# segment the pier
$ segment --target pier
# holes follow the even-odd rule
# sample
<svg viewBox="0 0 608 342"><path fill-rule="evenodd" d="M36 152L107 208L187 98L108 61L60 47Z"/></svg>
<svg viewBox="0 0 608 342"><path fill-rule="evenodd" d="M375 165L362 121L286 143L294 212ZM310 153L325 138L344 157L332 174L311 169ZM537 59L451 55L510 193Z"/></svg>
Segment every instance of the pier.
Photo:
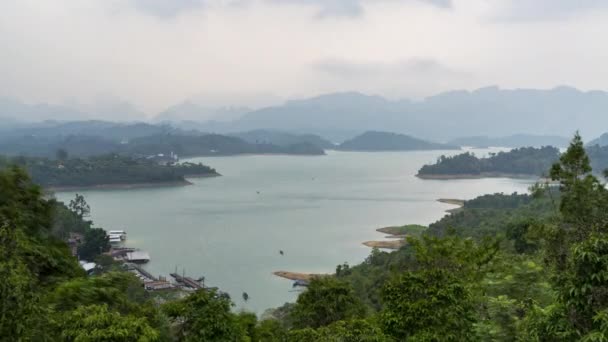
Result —
<svg viewBox="0 0 608 342"><path fill-rule="evenodd" d="M129 266L128 267L135 270L144 276L152 281L157 281L158 279L154 276L148 272L138 265L134 264L135 263L131 263L127 265Z"/></svg>
<svg viewBox="0 0 608 342"><path fill-rule="evenodd" d="M190 277L182 276L176 273L170 273L170 274L176 281L176 282L185 286L196 290L205 288L198 282Z"/></svg>

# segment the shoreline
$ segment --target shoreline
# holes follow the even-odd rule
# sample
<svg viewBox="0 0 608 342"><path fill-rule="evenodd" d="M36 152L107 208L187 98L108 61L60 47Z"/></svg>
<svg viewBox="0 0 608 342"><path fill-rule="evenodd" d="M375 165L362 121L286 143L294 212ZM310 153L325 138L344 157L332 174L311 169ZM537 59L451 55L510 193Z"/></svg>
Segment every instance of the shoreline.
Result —
<svg viewBox="0 0 608 342"><path fill-rule="evenodd" d="M150 188L161 187L186 186L194 184L186 180L182 181L169 181L165 182L143 183L108 184L104 184L85 186L67 186L49 187L43 189L45 190L55 192L65 192L77 190L109 190L132 189Z"/></svg>
<svg viewBox="0 0 608 342"><path fill-rule="evenodd" d="M393 250L398 250L407 244L407 239L408 235L404 235L398 231L402 226L389 226L375 229L377 232L385 234L385 240L366 241L362 243L365 246L372 248L376 248ZM314 274L283 271L276 271L271 274L289 280L310 281L313 277L325 276L329 276L329 274ZM458 210L461 210L466 200L461 199L447 198L441 198L436 200L438 202L456 206L456 208L446 210L446 212L451 213Z"/></svg>
<svg viewBox="0 0 608 342"><path fill-rule="evenodd" d="M441 198L436 201L438 202L453 205L460 207L463 207L465 203L465 200L459 199L455 199Z"/></svg>
<svg viewBox="0 0 608 342"><path fill-rule="evenodd" d="M329 274L317 274L303 273L284 271L276 271L272 273L274 274L273 275L286 279L296 281L296 280L303 281L310 281L311 279L325 276L329 276Z"/></svg>
<svg viewBox="0 0 608 342"><path fill-rule="evenodd" d="M185 175L183 176L186 181L190 178L208 178L219 177L223 175L215 171L215 173L209 174L191 174Z"/></svg>
<svg viewBox="0 0 608 342"><path fill-rule="evenodd" d="M460 211L464 207L465 201L466 200L458 199L447 199L444 198L436 200L441 203L457 206L453 208L445 210L446 213L452 214Z"/></svg>
<svg viewBox="0 0 608 342"><path fill-rule="evenodd" d="M186 180L182 181L173 181L149 183L138 183L116 184L103 184L87 186L69 186L47 187L43 188L44 190L54 192L67 192L77 190L121 190L132 189L155 188L173 187L182 186L186 186L194 184Z"/></svg>
<svg viewBox="0 0 608 342"><path fill-rule="evenodd" d="M495 178L501 178L524 179L528 179L541 178L537 175L527 174L518 174L495 172L484 172L479 174L416 174L416 178L427 180L443 180L466 179L472 179Z"/></svg>
<svg viewBox="0 0 608 342"><path fill-rule="evenodd" d="M186 175L183 180L155 182L129 183L112 183L92 185L74 186L58 186L44 187L44 191L59 192L65 192L77 190L120 190L131 189L154 188L172 187L193 185L193 183L187 180L190 178L209 178L222 176L218 173L213 174L189 175Z"/></svg>
<svg viewBox="0 0 608 342"><path fill-rule="evenodd" d="M362 244L368 247L375 248L388 249L397 250L406 245L407 241L404 239L396 239L392 240L388 240L370 241L363 242Z"/></svg>
<svg viewBox="0 0 608 342"><path fill-rule="evenodd" d="M250 156L292 156L313 157L326 156L328 153L318 154L301 154L279 153L236 153L234 154L217 154L203 155L191 156L185 155L180 157L180 161L187 161L192 159L203 158L231 157Z"/></svg>

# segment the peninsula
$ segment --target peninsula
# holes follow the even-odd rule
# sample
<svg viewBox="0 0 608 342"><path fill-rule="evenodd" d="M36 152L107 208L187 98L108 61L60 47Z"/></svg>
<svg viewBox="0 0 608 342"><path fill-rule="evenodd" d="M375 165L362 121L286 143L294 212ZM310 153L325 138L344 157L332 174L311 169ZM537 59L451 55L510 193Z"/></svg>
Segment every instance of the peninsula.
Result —
<svg viewBox="0 0 608 342"><path fill-rule="evenodd" d="M137 158L111 154L86 158L61 158L57 159L18 157L0 157L0 169L15 165L25 168L31 176L33 181L45 188L54 190L63 189L88 188L121 188L178 185L188 185L187 177L210 177L219 176L216 170L203 164L187 163L162 163L146 158Z"/></svg>
<svg viewBox="0 0 608 342"><path fill-rule="evenodd" d="M542 176L559 158L559 150L554 147L549 146L538 148L530 147L515 149L508 152L491 153L487 158L479 158L472 153L468 152L449 157L441 156L435 164L425 165L418 171L417 177L424 179L455 179L478 178L492 177L525 178Z"/></svg>

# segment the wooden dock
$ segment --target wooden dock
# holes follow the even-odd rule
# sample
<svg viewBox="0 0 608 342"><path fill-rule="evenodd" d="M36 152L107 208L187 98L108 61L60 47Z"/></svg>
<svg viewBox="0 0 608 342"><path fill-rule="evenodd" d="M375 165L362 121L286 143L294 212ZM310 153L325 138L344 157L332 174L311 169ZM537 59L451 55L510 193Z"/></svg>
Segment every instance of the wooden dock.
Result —
<svg viewBox="0 0 608 342"><path fill-rule="evenodd" d="M158 279L154 276L139 266L133 263L129 266L136 270L141 274L153 281L158 281Z"/></svg>
<svg viewBox="0 0 608 342"><path fill-rule="evenodd" d="M170 274L176 281L176 282L180 284L196 290L205 288L198 282L190 277L182 276L176 273L170 273Z"/></svg>

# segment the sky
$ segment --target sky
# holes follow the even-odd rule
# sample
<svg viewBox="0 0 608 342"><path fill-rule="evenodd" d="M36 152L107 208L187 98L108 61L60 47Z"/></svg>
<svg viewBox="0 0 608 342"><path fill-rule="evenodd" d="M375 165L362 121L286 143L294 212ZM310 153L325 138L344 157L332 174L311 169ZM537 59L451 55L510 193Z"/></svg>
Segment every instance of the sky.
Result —
<svg viewBox="0 0 608 342"><path fill-rule="evenodd" d="M357 91L393 98L421 98L452 89L472 89L492 85L508 88L551 88L558 85L570 85L584 90L597 89L606 90L608 50L603 38L608 30L608 1L599 0L162 0L0 0L0 96L16 98L27 103L80 104L86 106L108 98L129 102L149 116L183 100L196 99L210 106L238 106L261 107L289 99L339 91Z"/></svg>

